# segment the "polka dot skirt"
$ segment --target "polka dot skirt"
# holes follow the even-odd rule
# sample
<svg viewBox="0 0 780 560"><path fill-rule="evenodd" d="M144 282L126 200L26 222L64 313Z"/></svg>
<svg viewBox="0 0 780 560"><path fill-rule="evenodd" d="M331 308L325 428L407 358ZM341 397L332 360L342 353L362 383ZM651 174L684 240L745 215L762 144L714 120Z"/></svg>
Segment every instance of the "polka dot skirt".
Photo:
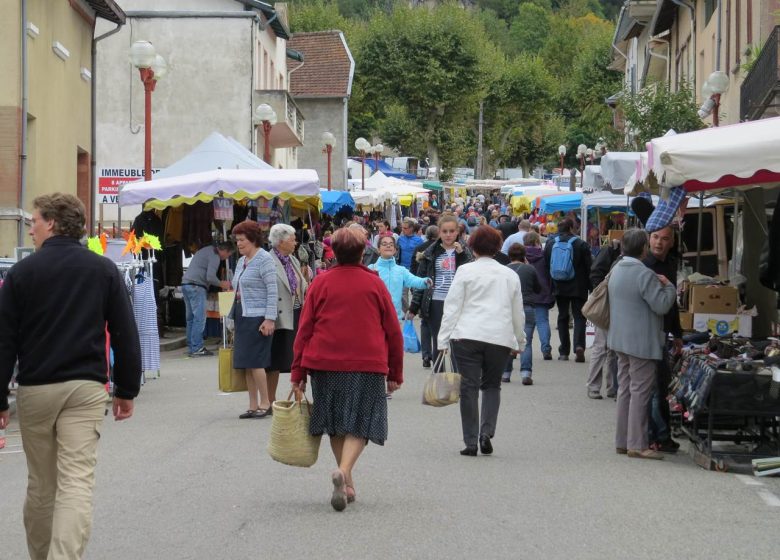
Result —
<svg viewBox="0 0 780 560"><path fill-rule="evenodd" d="M310 375L313 399L313 403L310 426L310 434L315 435L326 434L332 436L350 435L366 439L382 446L387 437L388 427L387 417L386 378L382 374L362 372L338 372L312 371Z"/></svg>

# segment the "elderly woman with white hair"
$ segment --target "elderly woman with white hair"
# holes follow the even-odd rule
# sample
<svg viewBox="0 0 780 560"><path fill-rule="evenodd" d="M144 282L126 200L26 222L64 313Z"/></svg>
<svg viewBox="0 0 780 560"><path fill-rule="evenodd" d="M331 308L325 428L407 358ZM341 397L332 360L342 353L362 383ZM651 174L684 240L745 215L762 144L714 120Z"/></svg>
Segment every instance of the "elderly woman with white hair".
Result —
<svg viewBox="0 0 780 560"><path fill-rule="evenodd" d="M296 247L296 231L292 226L285 224L276 224L270 229L269 242L272 248L270 252L276 265L278 296L278 311L271 349L271 365L267 370L267 380L270 403L276 399L276 392L280 372L290 372L293 360L293 344L297 333L300 314L308 285L298 260L294 255Z"/></svg>

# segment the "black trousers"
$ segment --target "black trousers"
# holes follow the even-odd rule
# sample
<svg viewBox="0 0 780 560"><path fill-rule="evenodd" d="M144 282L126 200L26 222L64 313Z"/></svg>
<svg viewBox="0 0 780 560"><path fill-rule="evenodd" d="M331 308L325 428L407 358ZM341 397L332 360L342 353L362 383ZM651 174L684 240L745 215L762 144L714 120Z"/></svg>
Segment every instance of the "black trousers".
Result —
<svg viewBox="0 0 780 560"><path fill-rule="evenodd" d="M572 350L569 329L570 314L573 315L574 327L574 349L581 348L584 350L586 346L586 320L582 312L582 308L585 303L585 299L561 296L557 296L556 299L559 315L558 316L557 327L560 341L559 354L563 356L568 356Z"/></svg>
<svg viewBox="0 0 780 560"><path fill-rule="evenodd" d="M428 318L427 316L428 331L431 339L432 357L434 361L438 355L439 350L437 340L442 321L444 301L432 300L430 304L430 310ZM443 362L440 367L437 368L437 371L443 371Z"/></svg>
<svg viewBox="0 0 780 560"><path fill-rule="evenodd" d="M464 443L472 448L477 445L480 435L486 435L491 438L495 435L498 413L500 405L501 378L507 362L511 349L506 347L480 341L462 339L451 342L454 366L457 372L461 374L461 385L460 408ZM482 391L481 415L479 409L479 391Z"/></svg>

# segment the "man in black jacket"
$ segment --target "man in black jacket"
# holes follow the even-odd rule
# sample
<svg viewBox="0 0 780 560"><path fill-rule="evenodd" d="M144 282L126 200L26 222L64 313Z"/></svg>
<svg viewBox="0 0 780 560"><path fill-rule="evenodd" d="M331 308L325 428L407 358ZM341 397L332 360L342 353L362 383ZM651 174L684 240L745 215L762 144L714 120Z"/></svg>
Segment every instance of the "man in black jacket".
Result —
<svg viewBox="0 0 780 560"><path fill-rule="evenodd" d="M671 423L670 412L667 399L671 377L671 372L669 364L669 352L665 348L664 359L657 362L656 373L657 387L652 401L652 413L650 417L651 447L657 450L667 452L676 452L680 445L671 438ZM677 260L671 253L675 243L674 229L669 227L650 233L650 250L648 256L643 261L645 265L659 275L664 275L675 287L677 279ZM682 349L682 329L679 316L679 308L676 300L664 317L664 333L672 335L673 341L671 353L676 356Z"/></svg>
<svg viewBox="0 0 780 560"><path fill-rule="evenodd" d="M557 325L560 340L559 353L559 360L568 360L571 349L571 340L569 330L569 317L573 314L574 326L574 349L577 362L584 362L586 321L582 313L582 308L587 299L590 285L591 253L589 245L573 233L574 225L570 218L565 218L558 225L558 234L549 237L545 247L545 258L548 269L552 271L550 267L553 247L558 239L563 242L567 242L574 237L572 258L575 276L572 280L557 281L553 278L553 287L559 314Z"/></svg>
<svg viewBox="0 0 780 560"><path fill-rule="evenodd" d="M110 336L115 358L113 412L115 420L124 420L133 414L133 398L139 393L141 374L141 352L138 334L125 283L115 264L80 245L79 240L84 233L86 212L83 204L75 196L55 193L35 198L30 234L37 251L11 268L0 291L0 429L5 428L9 420L8 386L17 359L19 364L17 405L22 438L29 474L24 516L29 554L33 558L81 558L88 541L92 515L92 494L97 444L108 398L105 387L107 379L106 327Z"/></svg>

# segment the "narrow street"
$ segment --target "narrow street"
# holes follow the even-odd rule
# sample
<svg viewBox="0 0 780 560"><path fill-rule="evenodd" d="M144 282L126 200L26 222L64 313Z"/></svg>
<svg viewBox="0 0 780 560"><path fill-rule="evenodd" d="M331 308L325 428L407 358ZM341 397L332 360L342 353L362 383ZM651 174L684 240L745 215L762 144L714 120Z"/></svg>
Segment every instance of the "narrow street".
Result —
<svg viewBox="0 0 780 560"><path fill-rule="evenodd" d="M238 421L237 415L245 409L244 394L221 394L217 391L216 358L189 359L176 352L164 356L163 377L147 383L137 401L135 417L124 423L105 422L100 448L93 531L85 558L118 560L276 557L281 558L580 558L776 558L776 535L780 505L780 480L703 471L683 450L661 462L632 459L615 454L613 440L615 401L587 399L584 385L587 364L537 361L534 387L521 386L518 378L504 386L494 456L461 457L460 422L457 405L437 410L419 404L424 376L418 356L406 356L406 383L390 402L390 438L383 449L370 445L356 469L357 502L340 515L329 506L332 455L324 440L318 463L309 470L274 463L265 451L271 419ZM10 425L8 448L0 453L0 516L3 520L1 559L26 558L22 514L26 474L24 455L18 452L18 423Z"/></svg>

